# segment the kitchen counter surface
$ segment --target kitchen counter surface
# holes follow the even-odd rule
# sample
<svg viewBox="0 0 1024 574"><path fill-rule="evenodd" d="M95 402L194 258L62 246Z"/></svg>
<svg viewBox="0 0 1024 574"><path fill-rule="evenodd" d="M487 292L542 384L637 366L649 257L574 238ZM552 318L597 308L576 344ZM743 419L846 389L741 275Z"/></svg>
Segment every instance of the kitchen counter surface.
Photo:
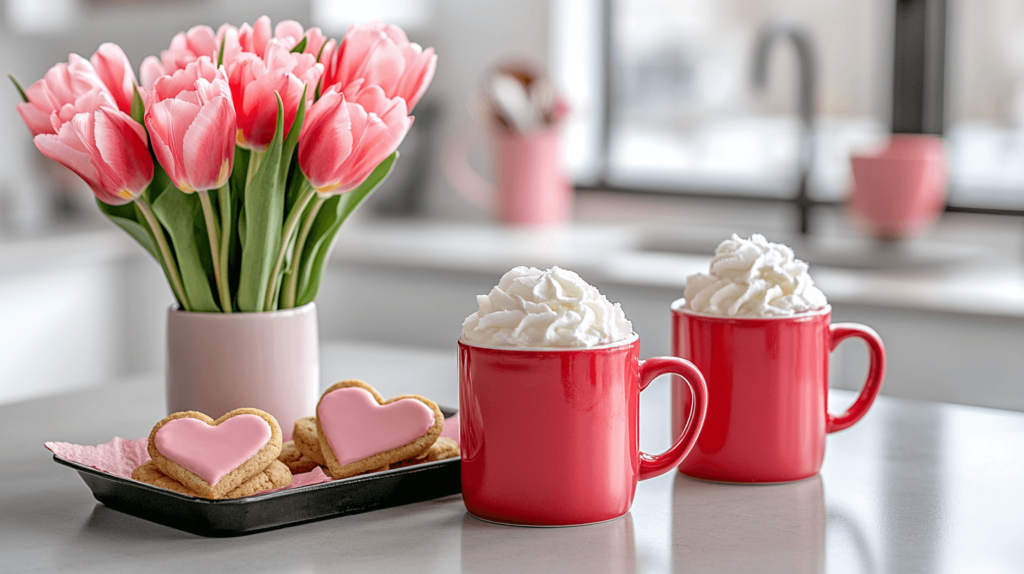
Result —
<svg viewBox="0 0 1024 574"><path fill-rule="evenodd" d="M0 468L0 571L153 572L226 571L311 572L329 571L504 572L1021 572L1024 566L1024 413L880 397L868 415L852 428L829 437L823 471L811 479L783 485L739 486L694 481L673 472L639 484L633 510L622 519L594 526L554 529L514 528L485 523L467 516L460 496L229 539L206 539L135 518L99 505L74 472L54 464L42 444L46 439L97 445L117 435L129 438L144 436L163 415L162 377L157 373L75 393L0 407L0 429L6 438L4 463ZM446 352L338 341L322 346L323 383L345 378L365 378L387 396L414 391L449 405L457 404L455 349ZM668 385L660 380L642 395L641 440L643 449L657 452L668 443ZM852 393L835 391L830 398L840 408L854 399Z"/></svg>
<svg viewBox="0 0 1024 574"><path fill-rule="evenodd" d="M673 198L667 201L621 194L584 194L578 199L576 220L565 226L535 228L502 226L494 223L416 219L376 219L357 217L342 228L331 259L336 263L435 272L483 274L495 280L514 265L559 266L577 271L592 283L670 290L681 295L688 275L706 271L715 245L735 231L744 237L759 231L773 241L798 241L787 228L788 207L706 202ZM1007 218L949 214L925 237L894 244L873 243L840 212L827 211L820 214L818 229L805 246L795 246L796 257L811 260L810 273L832 303L1000 318L1024 319L1024 245L1021 241L1019 223ZM102 221L19 240L0 237L0 278L36 267L56 267L72 260L77 263L144 254L136 244L112 224ZM821 248L837 257L812 257Z"/></svg>
<svg viewBox="0 0 1024 574"><path fill-rule="evenodd" d="M563 227L543 228L514 228L485 223L422 221L373 221L342 227L332 257L337 263L489 275L495 284L502 274L518 264L545 268L555 265L575 271L592 283L672 290L681 297L689 274L706 272L712 256L685 252L688 245L710 252L724 239L741 228L688 228L684 224L584 221ZM914 242L893 249L905 249L917 257L906 256L908 261L930 257L941 258L942 247L956 247L964 253L944 264L854 268L822 261L810 265L810 274L832 303L994 317L1024 319L1024 270L1014 254L980 246L958 246L955 238ZM863 238L822 237L824 243L854 244L866 249ZM769 233L769 240L788 242ZM964 254L980 254L975 260Z"/></svg>

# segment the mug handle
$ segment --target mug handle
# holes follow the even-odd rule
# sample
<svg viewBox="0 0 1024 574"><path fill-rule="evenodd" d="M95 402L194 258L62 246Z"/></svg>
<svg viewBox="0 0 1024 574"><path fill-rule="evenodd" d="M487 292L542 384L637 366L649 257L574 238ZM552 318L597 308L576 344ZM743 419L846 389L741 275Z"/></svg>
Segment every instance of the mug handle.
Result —
<svg viewBox="0 0 1024 574"><path fill-rule="evenodd" d="M639 479L644 480L661 475L675 467L689 454L697 439L705 419L707 404L707 392L705 380L701 373L691 362L675 357L657 357L640 362L640 391L644 390L658 375L673 374L680 376L688 385L692 394L690 413L683 431L672 446L662 454L652 456L640 451Z"/></svg>
<svg viewBox="0 0 1024 574"><path fill-rule="evenodd" d="M831 352L844 340L851 337L861 338L868 346L870 357L870 362L866 381L856 401L842 415L834 416L826 411L827 423L826 432L831 433L846 429L861 419L866 413L879 393L884 376L886 357L884 346L880 337L874 330L865 325L854 323L837 323L830 325L831 343Z"/></svg>
<svg viewBox="0 0 1024 574"><path fill-rule="evenodd" d="M488 211L492 208L495 200L496 192L493 184L474 170L469 161L469 155L472 149L486 145L486 140L483 134L469 127L453 131L446 139L442 151L442 171L445 178L455 191L470 203L483 210Z"/></svg>

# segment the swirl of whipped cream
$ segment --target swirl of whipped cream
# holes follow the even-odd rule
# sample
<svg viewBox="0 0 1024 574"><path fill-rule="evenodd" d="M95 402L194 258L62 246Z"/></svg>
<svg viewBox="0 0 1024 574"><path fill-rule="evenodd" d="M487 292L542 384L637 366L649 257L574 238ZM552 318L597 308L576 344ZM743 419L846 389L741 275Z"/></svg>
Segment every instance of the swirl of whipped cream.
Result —
<svg viewBox="0 0 1024 574"><path fill-rule="evenodd" d="M477 295L479 310L468 317L463 324L462 339L472 345L507 347L591 347L624 340L632 337L632 327L618 303L613 304L594 287L588 284L576 273L556 267L543 271L536 268L519 266L506 273L488 295Z"/></svg>
<svg viewBox="0 0 1024 574"><path fill-rule="evenodd" d="M786 245L768 242L763 235L755 234L749 239L742 239L734 233L731 238L722 242L717 248L708 274L701 273L688 276L684 293L687 306L696 312L727 316L788 316L823 308L827 305L826 297L815 285L808 273L808 264L794 257L793 250Z"/></svg>

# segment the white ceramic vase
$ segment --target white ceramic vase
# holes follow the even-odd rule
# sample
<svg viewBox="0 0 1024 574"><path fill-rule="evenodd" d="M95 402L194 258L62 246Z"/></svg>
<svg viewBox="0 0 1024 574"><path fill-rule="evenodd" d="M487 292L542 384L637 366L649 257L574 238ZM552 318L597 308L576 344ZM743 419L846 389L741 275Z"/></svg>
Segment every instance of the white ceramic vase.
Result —
<svg viewBox="0 0 1024 574"><path fill-rule="evenodd" d="M269 412L278 420L285 440L290 440L295 419L313 415L319 392L318 328L315 302L298 308L260 313L205 313L180 311L173 307L168 312L167 346L168 352L166 388L168 413L194 409L216 418L236 408L253 407Z"/></svg>

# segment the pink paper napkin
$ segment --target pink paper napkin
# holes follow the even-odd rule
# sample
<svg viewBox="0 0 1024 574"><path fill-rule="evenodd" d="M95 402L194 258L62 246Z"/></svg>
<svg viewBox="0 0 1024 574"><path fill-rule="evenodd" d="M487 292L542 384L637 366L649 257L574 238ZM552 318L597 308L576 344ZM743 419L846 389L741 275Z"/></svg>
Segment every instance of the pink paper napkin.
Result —
<svg viewBox="0 0 1024 574"><path fill-rule="evenodd" d="M447 437L453 439L456 443L460 443L460 424L459 413L456 413L455 415L445 420L445 425L440 435L442 437Z"/></svg>
<svg viewBox="0 0 1024 574"><path fill-rule="evenodd" d="M124 478L131 479L133 470L150 460L147 448L148 444L148 437L131 440L116 437L106 443L94 446L80 445L62 442L47 442L43 445L59 458L84 465L106 473ZM288 486L267 492L290 489L322 483L333 480L318 467L311 471L293 475L292 483ZM459 442L459 414L446 419L441 435Z"/></svg>

